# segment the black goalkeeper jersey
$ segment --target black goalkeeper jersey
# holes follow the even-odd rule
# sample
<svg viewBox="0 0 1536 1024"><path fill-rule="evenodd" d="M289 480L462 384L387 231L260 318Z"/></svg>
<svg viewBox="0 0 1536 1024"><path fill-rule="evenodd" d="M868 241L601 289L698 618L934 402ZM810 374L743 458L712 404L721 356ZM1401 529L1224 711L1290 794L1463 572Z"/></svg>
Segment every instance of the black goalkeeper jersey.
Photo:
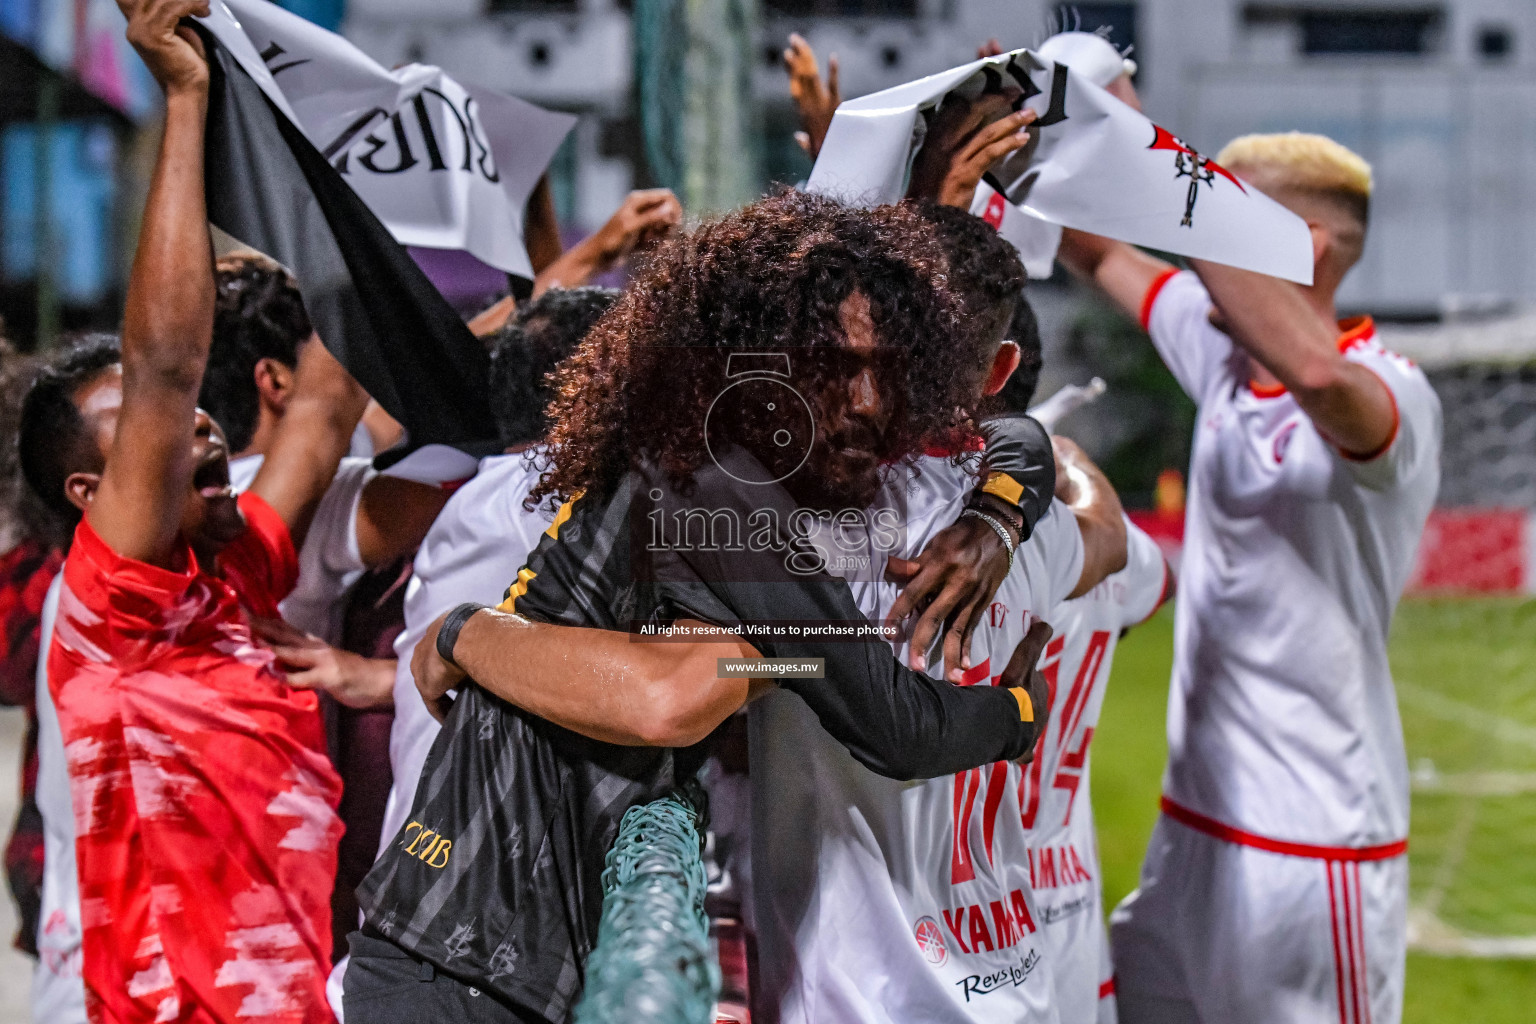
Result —
<svg viewBox="0 0 1536 1024"><path fill-rule="evenodd" d="M360 885L358 896L367 921L381 934L447 973L496 993L543 1021L567 1020L580 990L581 967L596 937L602 897L600 874L625 809L663 795L699 768L701 751L627 747L592 741L523 711L475 685L462 686L425 763L407 825ZM515 611L533 620L625 630L640 607L659 614L667 597L635 584L629 568L628 487L606 506L584 501L563 510L518 577ZM728 613L717 607L685 613L715 621Z"/></svg>
<svg viewBox="0 0 1536 1024"><path fill-rule="evenodd" d="M379 858L357 893L368 925L413 955L516 1006L532 1020L565 1022L574 1010L601 914L601 873L624 810L664 795L696 772L704 757L703 744L686 749L628 748L587 739L523 711L476 685L463 685L428 756L406 826ZM749 477L712 466L698 472L684 495L658 475L631 474L606 501L582 499L564 506L510 589L506 608L536 621L622 630L692 618L728 628L774 621L864 623L845 582L823 572L803 576L788 570L784 551L801 542L783 533L765 550L653 550L644 539L647 517L705 505L747 517L771 507L785 524L795 507L782 489L737 486ZM871 770L896 778L935 777L1030 753L1037 735L1026 697L996 687L958 687L905 668L882 638L851 642L752 636L753 644L767 657L825 658L825 678L780 681L810 705L823 725Z"/></svg>

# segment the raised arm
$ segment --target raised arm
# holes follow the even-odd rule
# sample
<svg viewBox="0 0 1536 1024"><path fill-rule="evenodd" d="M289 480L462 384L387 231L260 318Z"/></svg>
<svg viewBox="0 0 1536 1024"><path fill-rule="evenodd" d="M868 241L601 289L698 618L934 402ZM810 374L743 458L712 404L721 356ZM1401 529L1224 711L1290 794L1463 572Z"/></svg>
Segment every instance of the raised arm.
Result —
<svg viewBox="0 0 1536 1024"><path fill-rule="evenodd" d="M1276 278L1205 261L1192 262L1221 316L1221 327L1239 347L1290 391L1321 433L1350 456L1368 457L1382 450L1391 439L1397 415L1390 391L1374 372L1343 357L1338 345L1339 327L1313 305L1298 285Z"/></svg>
<svg viewBox="0 0 1536 1024"><path fill-rule="evenodd" d="M835 53L829 56L827 77L823 82L815 53L807 41L797 33L791 33L782 57L789 79L790 95L800 117L802 131L795 133L796 141L813 161L817 158L837 107L841 104L838 59Z"/></svg>
<svg viewBox="0 0 1536 1024"><path fill-rule="evenodd" d="M1174 269L1171 265L1128 244L1072 229L1063 229L1058 258L1075 276L1095 285L1128 315L1144 324L1148 311L1142 307L1155 282Z"/></svg>
<svg viewBox="0 0 1536 1024"><path fill-rule="evenodd" d="M149 190L126 298L122 336L122 405L103 477L88 513L93 528L116 552L130 558L163 565L172 557L195 467L196 404L211 340L215 292L211 243L207 226L204 187L204 128L208 99L208 70L200 39L181 19L209 13L207 0L148 0L121 5L129 21L127 36L166 93L165 129Z"/></svg>
<svg viewBox="0 0 1536 1024"><path fill-rule="evenodd" d="M1079 597L1089 591L1106 577L1124 568L1128 559L1128 540L1121 504L1116 493L1105 476L1076 443L1065 437L1053 436L1052 440L1057 456L1057 495L1072 511L1083 539L1084 557L1082 573L1069 598Z"/></svg>
<svg viewBox="0 0 1536 1024"><path fill-rule="evenodd" d="M632 253L649 247L681 223L683 209L674 194L666 188L632 191L616 212L595 232L563 253L540 272L535 282L533 294L535 298L551 288L573 288L586 285L595 277L617 266Z"/></svg>
<svg viewBox="0 0 1536 1024"><path fill-rule="evenodd" d="M295 547L301 546L318 505L336 472L339 462L349 449L352 433L367 404L368 395L317 338L312 340L301 348L292 398L275 434L273 443L249 490L266 500L287 524Z"/></svg>
<svg viewBox="0 0 1536 1024"><path fill-rule="evenodd" d="M633 253L650 247L679 225L682 219L682 206L669 189L634 190L603 226L568 250L556 253L537 273L531 297L536 298L552 288L575 288L587 285L596 277L611 270ZM498 332L516 312L516 300L508 294L468 321L468 328L478 337L485 338Z"/></svg>

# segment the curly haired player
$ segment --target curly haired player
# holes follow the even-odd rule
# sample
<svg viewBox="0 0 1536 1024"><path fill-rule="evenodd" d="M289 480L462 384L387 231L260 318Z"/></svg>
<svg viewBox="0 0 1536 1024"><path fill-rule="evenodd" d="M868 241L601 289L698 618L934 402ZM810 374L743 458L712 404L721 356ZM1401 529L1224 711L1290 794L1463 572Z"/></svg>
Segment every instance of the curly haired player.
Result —
<svg viewBox="0 0 1536 1024"><path fill-rule="evenodd" d="M1029 1024L1076 1020L1058 1015L1046 921L1031 890L1019 791L1031 767L1005 761L914 784L885 778L861 765L820 727L804 703L781 691L751 704L752 884L758 957L753 1013L783 1024L920 1020L935 1024L998 1020ZM1037 524L988 604L956 682L977 688L996 685L1017 645L1032 633L1041 638L1057 604L1092 587L1124 561L1125 537L1114 492L1085 458L1058 459L1057 481L1086 472L1102 485L1071 505L1057 500ZM981 337L967 345L979 362L993 362L994 351L1019 352L1014 376L1038 377L1040 351L1017 254L990 225L958 208L925 207L949 261L948 283L961 294ZM914 550L956 515L967 516L968 468L931 453L919 461L916 473L894 475L885 505L904 507L907 549ZM886 575L850 575L849 588L864 613L900 622L911 604L890 581L906 574L900 550L890 553ZM990 396L1007 392L1002 373L991 373L981 389ZM871 562L882 553L871 543Z"/></svg>

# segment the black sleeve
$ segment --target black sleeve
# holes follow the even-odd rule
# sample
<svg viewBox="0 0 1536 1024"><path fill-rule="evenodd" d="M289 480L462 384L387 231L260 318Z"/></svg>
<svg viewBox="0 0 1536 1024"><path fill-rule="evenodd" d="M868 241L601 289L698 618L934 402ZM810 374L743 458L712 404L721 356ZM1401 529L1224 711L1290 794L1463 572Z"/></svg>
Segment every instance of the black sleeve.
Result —
<svg viewBox="0 0 1536 1024"><path fill-rule="evenodd" d="M499 609L545 623L590 626L608 629L624 629L628 623L623 617L627 579L628 521L627 490L607 501L574 500L562 506L553 523L545 530L515 579L510 581Z"/></svg>
<svg viewBox="0 0 1536 1024"><path fill-rule="evenodd" d="M783 679L780 684L806 702L825 729L867 767L881 775L902 780L939 777L997 761L1021 758L1033 750L1038 724L1023 720L1020 700L1007 689L988 686L958 686L906 668L859 610L845 582L824 573L801 575L788 570L786 552L797 542L781 533L781 543L762 547L694 547L650 553L647 572L678 614L702 618L724 628L742 628L742 635L767 657L825 658L824 679ZM741 515L773 509L783 524L794 505L771 488L744 489L718 485L718 474L700 473L700 487L683 500L670 492L657 503L664 515L708 501L712 509L733 508ZM791 624L865 627L864 639L787 636L780 627ZM768 633L752 631L754 624L773 627ZM732 619L723 622L717 612L723 607Z"/></svg>
<svg viewBox="0 0 1536 1024"><path fill-rule="evenodd" d="M1020 701L1007 689L985 685L958 686L913 670L901 663L885 640L773 639L754 641L765 657L825 658L825 679L783 679L779 685L800 697L815 713L823 728L870 770L887 777L904 780L940 777L997 761L1021 758L1033 750L1037 732L1036 723L1022 720ZM856 626L869 623L856 606L845 582L823 574L790 582L770 584L722 582L710 587L744 621L823 623Z"/></svg>
<svg viewBox="0 0 1536 1024"><path fill-rule="evenodd" d="M1013 414L991 418L980 424L985 443L985 473L1000 472L1006 474L1020 487L1021 493L1016 503L1023 517L1024 525L1022 541L1030 536L1034 527L1049 509L1054 493L1056 476L1054 454L1049 436L1041 424L1027 415Z"/></svg>

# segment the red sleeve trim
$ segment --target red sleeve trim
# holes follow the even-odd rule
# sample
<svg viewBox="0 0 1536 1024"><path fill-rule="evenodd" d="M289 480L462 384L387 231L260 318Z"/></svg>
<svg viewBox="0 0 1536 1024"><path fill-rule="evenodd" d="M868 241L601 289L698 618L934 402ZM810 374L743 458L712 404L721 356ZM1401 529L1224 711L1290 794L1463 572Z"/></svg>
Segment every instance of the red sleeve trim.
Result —
<svg viewBox="0 0 1536 1024"><path fill-rule="evenodd" d="M1401 424L1400 412L1396 398L1391 388L1374 369L1364 366L1367 370L1377 377L1386 391L1392 408L1392 426L1388 437L1382 445L1369 454L1359 455L1350 452L1340 447L1338 449L1342 457L1352 462L1369 463L1385 455L1392 447L1398 436Z"/></svg>
<svg viewBox="0 0 1536 1024"><path fill-rule="evenodd" d="M1149 287L1142 301L1139 316L1139 323L1144 331L1150 331L1150 320L1155 302L1161 291L1171 279L1179 273L1178 269L1170 267L1158 276Z"/></svg>

